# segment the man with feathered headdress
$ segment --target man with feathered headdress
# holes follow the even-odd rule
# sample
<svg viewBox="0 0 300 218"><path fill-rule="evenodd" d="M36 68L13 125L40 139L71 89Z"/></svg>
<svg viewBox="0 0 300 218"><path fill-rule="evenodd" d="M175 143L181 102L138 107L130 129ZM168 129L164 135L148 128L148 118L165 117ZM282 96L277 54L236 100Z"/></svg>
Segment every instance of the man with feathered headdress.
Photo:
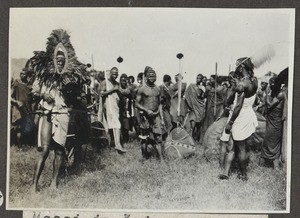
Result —
<svg viewBox="0 0 300 218"><path fill-rule="evenodd" d="M52 187L56 187L58 183L58 178L59 170L63 162L64 152L64 147L66 142L70 117L69 114L69 109L78 107L83 102L84 98L82 94L82 88L84 84L89 83L88 76L86 70L86 66L78 61L73 47L70 41L70 35L65 30L59 29L53 31L48 38L46 51L35 51L33 56L26 64L25 68L27 73L32 73L36 76L32 89L33 97L38 102L43 114L40 119L39 143L40 156L37 162L34 177L34 189L38 192L38 182L46 160L51 149L55 151Z"/></svg>
<svg viewBox="0 0 300 218"><path fill-rule="evenodd" d="M255 131L257 125L258 125L256 116L254 111L252 107L254 103L256 97L256 93L258 86L258 82L253 72L254 66L250 58L241 58L237 60L235 73L239 78L235 89L236 93L234 105L233 110L228 119L228 122L225 128L225 134L223 134L221 140L224 141L229 140L230 131L234 142L234 147L231 147L227 152L225 158L225 166L223 173L218 177L221 179L228 179L230 167L235 155L238 155L240 170L239 178L243 180L247 180L247 165L249 156L247 150L246 146L246 142ZM233 151L238 151L238 154L237 154Z"/></svg>

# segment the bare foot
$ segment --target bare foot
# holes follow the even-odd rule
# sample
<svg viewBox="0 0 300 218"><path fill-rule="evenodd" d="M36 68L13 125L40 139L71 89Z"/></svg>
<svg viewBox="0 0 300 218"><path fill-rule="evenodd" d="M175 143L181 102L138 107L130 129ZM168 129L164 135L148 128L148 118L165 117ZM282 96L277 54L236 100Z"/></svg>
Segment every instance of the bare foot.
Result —
<svg viewBox="0 0 300 218"><path fill-rule="evenodd" d="M118 154L123 154L127 152L124 148L120 147L116 147L115 150L116 150Z"/></svg>
<svg viewBox="0 0 300 218"><path fill-rule="evenodd" d="M51 189L49 190L57 190L58 187L57 186L54 182L52 182L49 188Z"/></svg>
<svg viewBox="0 0 300 218"><path fill-rule="evenodd" d="M217 177L221 180L229 180L229 176L228 176L224 174L221 174Z"/></svg>

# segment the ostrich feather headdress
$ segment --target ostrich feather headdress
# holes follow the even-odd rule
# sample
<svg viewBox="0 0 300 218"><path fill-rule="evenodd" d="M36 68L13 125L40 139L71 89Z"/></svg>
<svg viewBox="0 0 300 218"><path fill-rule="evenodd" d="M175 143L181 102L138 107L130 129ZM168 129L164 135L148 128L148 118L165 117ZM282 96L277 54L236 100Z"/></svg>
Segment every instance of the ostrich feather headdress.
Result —
<svg viewBox="0 0 300 218"><path fill-rule="evenodd" d="M271 45L267 45L258 51L250 57L246 57L238 59L236 63L236 68L243 64L244 65L248 67L249 69L253 70L254 68L258 68L267 62L269 62L275 55L275 50L273 46Z"/></svg>
<svg viewBox="0 0 300 218"><path fill-rule="evenodd" d="M62 80L66 77L82 81L86 80L88 77L86 69L86 65L78 61L76 55L75 51L72 45L70 40L70 36L66 30L61 29L57 29L52 31L50 35L47 39L46 47L46 51L34 51L34 56L27 61L25 68L27 72L32 72L40 81L42 83L49 85L53 84L55 82L60 84ZM59 52L63 52L66 60L65 65L63 71L59 72L57 68L56 57Z"/></svg>

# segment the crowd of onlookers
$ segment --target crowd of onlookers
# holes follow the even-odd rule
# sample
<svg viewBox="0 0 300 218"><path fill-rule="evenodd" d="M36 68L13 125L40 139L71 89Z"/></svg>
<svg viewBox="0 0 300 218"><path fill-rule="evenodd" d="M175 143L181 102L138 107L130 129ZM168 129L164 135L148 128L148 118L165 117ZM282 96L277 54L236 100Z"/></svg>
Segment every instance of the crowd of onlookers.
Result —
<svg viewBox="0 0 300 218"><path fill-rule="evenodd" d="M194 84L187 85L182 78L176 75L173 82L170 75L165 74L163 78L162 84L158 87L160 91L160 103L162 108L163 114L161 125L165 130L163 134L167 135L179 123L186 128L194 140L201 143L205 133L209 126L220 117L228 115L228 108L227 99L232 85L228 76L217 76L213 75L209 78L200 74L196 76ZM286 136L287 102L287 77L281 73L277 77L275 74L261 78L259 87L253 107L255 111L265 117L266 121L266 128L265 139L261 146L262 156L267 164L269 160L279 160L279 156L283 162L286 160ZM26 74L22 71L20 74L20 79L11 80L11 144L17 145L21 148L25 145L35 145L37 142L38 116L34 113L38 108L38 104L32 96L31 89L34 79L34 75ZM136 99L139 88L147 85L144 71L136 77L121 74L118 80L118 87L117 94L119 98L118 104L119 112L118 116L121 126L121 145L130 141L129 133L133 132L137 137L141 135L141 118L140 111L136 106ZM105 117L107 112L103 103L105 96L102 95L103 88L107 82L105 72L101 71L89 70L90 84L85 86L83 91L86 96L86 106L93 113L98 115L98 121L104 122L102 117ZM181 86L181 93L178 93L179 85L179 81L182 81Z"/></svg>

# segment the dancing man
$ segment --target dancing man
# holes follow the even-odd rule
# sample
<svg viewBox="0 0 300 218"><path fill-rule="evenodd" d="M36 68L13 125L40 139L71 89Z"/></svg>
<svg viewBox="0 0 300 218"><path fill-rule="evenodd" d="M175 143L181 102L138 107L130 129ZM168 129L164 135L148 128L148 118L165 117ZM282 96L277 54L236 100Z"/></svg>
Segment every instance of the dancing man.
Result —
<svg viewBox="0 0 300 218"><path fill-rule="evenodd" d="M37 162L33 182L35 191L39 191L38 182L44 167L47 158L51 149L55 154L53 162L53 179L51 185L52 188L56 188L58 184L58 177L65 155L65 145L67 137L69 121L69 106L73 104L73 99L79 99L83 85L89 83L88 76L86 70L86 66L77 60L74 49L71 43L69 34L63 29L53 30L48 40L46 51L36 51L34 56L26 63L26 72L35 74L35 80L32 89L34 99L38 101L42 112L40 119L39 130L39 147L40 155Z"/></svg>
<svg viewBox="0 0 300 218"><path fill-rule="evenodd" d="M247 173L247 166L249 157L248 150L246 142L255 131L257 125L258 125L256 116L254 111L252 107L255 100L256 94L255 96L258 86L258 82L253 72L254 66L250 58L241 58L237 60L237 64L235 73L241 79L237 82L236 91L237 92L232 113L225 128L225 132L228 134L231 132L234 143L232 150L227 152L225 159L225 169L223 173L218 177L221 179L229 179L229 171L230 167L235 155L238 156L240 171L237 177L243 180L248 180Z"/></svg>

